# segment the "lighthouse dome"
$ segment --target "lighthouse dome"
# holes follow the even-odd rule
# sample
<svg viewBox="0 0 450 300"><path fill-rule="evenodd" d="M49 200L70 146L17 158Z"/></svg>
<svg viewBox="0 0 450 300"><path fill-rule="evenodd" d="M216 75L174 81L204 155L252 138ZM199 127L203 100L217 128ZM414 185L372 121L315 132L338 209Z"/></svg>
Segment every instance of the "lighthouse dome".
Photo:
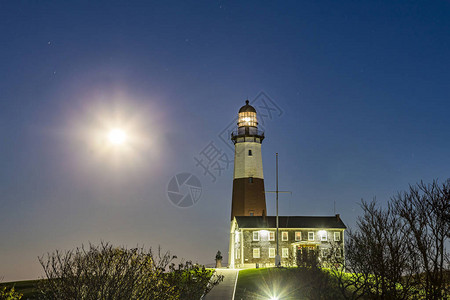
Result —
<svg viewBox="0 0 450 300"><path fill-rule="evenodd" d="M254 107L249 104L249 100L246 100L246 105L242 106L239 111L239 113L246 112L252 112L256 113L256 111Z"/></svg>

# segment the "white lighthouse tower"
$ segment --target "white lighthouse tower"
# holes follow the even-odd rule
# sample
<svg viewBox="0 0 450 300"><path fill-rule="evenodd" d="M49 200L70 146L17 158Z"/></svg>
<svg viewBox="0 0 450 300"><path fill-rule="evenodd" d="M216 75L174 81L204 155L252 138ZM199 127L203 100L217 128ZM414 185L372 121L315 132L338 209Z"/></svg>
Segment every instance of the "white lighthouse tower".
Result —
<svg viewBox="0 0 450 300"><path fill-rule="evenodd" d="M266 208L264 182L261 149L261 145L264 138L264 133L257 128L258 123L255 108L249 104L248 99L245 105L240 108L238 120L238 127L236 131L232 133L231 138L235 146L234 169L231 220L233 220L234 216L265 216L267 212Z"/></svg>

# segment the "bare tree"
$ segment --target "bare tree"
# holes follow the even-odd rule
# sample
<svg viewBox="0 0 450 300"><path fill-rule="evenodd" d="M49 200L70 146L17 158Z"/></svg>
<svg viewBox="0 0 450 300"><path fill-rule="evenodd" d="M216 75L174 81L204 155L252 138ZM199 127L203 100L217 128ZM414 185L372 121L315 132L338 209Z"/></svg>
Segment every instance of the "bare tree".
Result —
<svg viewBox="0 0 450 300"><path fill-rule="evenodd" d="M365 251L357 251L365 249L357 244L353 238L348 238L346 244L346 252L351 252L351 263L345 264L345 258L341 255L337 255L341 250L341 245L334 243L331 244L331 251L333 254L330 259L330 263L331 267L330 270L337 282L337 285L342 295L346 299L351 299L353 300L360 299L365 295L364 290L365 286L364 283L369 277L369 271L364 268L363 269L366 253ZM351 229L347 234L347 236L353 236ZM352 270L360 270L360 272L352 272Z"/></svg>
<svg viewBox="0 0 450 300"><path fill-rule="evenodd" d="M449 280L448 276L449 264L449 254L446 249L450 236L450 179L440 185L435 179L431 184L426 184L422 182L414 186L410 186L409 191L397 194L392 200L392 205L405 225L408 239L409 253L410 260L415 264L415 274L421 287L425 292L426 299L444 299L450 296L449 291Z"/></svg>
<svg viewBox="0 0 450 300"><path fill-rule="evenodd" d="M177 259L168 252L162 253L160 247L155 255L151 250L146 251L142 248L127 249L114 247L108 243L102 243L98 247L90 244L87 250L84 246L71 251L62 252L57 250L46 257L42 256L39 260L44 270L46 280L41 280L38 286L41 299L112 299L199 299L202 294L208 292L213 286L218 284L222 278L214 275L210 270L193 265L189 262L185 263L181 262L176 269L173 259ZM186 282L189 282L189 288L186 287Z"/></svg>
<svg viewBox="0 0 450 300"><path fill-rule="evenodd" d="M347 232L345 264L335 263L332 271L337 279L342 294L348 299L449 299L449 254L446 248L449 242L450 226L449 218L450 212L450 179L443 184L439 185L436 181L428 185L421 183L410 187L409 191L401 193L392 198L385 209L377 206L375 201L368 203L362 200L363 216L358 218L356 230Z"/></svg>
<svg viewBox="0 0 450 300"><path fill-rule="evenodd" d="M337 265L332 271L336 276L342 293L349 299L369 298L374 299L410 299L415 296L414 279L412 265L408 256L408 243L404 228L405 226L397 217L394 210L390 207L384 209L378 208L375 201L368 203L362 200L361 204L364 214L358 218L356 231L347 232L346 255L346 265Z"/></svg>

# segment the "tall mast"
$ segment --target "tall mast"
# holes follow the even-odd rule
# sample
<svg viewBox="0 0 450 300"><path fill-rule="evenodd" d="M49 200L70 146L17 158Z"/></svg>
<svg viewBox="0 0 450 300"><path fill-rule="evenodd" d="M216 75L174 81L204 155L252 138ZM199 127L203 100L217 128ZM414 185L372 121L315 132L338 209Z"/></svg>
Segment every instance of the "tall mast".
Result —
<svg viewBox="0 0 450 300"><path fill-rule="evenodd" d="M290 191L279 191L278 184L278 153L276 153L276 190L274 191L267 191L264 193L276 193L276 240L277 248L276 248L275 265L278 267L282 266L281 265L281 259L279 253L279 218L278 207L279 193L288 193L292 194L292 192Z"/></svg>
<svg viewBox="0 0 450 300"><path fill-rule="evenodd" d="M279 225L278 206L278 196L279 192L278 185L278 153L276 153L276 232L277 250L277 254L276 252L277 257L276 262L278 267L280 261L279 250Z"/></svg>

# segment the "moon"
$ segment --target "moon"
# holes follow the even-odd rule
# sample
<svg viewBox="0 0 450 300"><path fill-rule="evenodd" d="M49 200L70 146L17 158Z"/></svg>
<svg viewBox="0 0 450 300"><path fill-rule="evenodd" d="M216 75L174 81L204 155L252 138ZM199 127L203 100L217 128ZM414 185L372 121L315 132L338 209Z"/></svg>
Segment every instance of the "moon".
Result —
<svg viewBox="0 0 450 300"><path fill-rule="evenodd" d="M108 134L108 138L109 142L115 145L120 145L125 143L126 139L126 134L122 129L118 128L113 128L115 129L111 129Z"/></svg>

